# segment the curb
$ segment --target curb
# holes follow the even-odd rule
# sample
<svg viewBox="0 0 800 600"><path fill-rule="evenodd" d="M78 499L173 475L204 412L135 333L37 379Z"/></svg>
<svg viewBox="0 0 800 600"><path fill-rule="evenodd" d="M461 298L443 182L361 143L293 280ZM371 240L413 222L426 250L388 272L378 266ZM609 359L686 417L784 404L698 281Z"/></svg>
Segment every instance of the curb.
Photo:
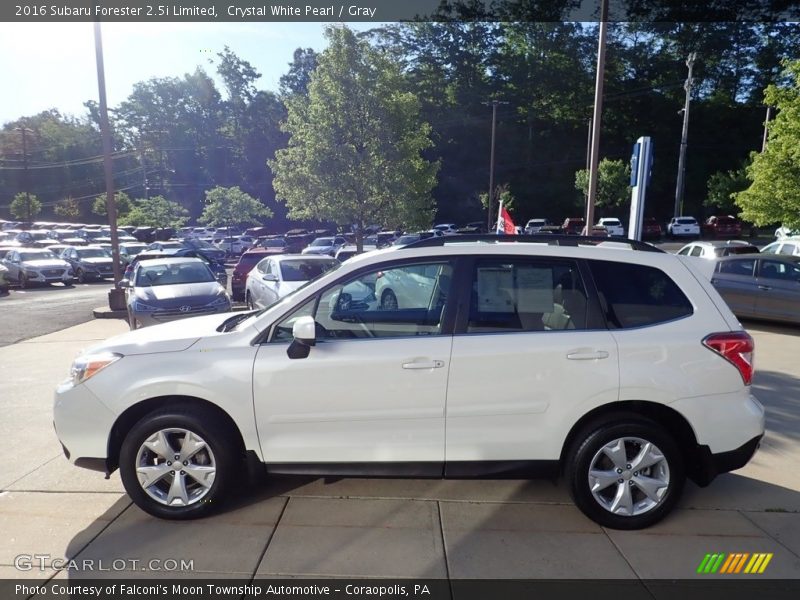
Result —
<svg viewBox="0 0 800 600"><path fill-rule="evenodd" d="M107 307L100 307L93 310L93 314L94 318L101 319L127 319L127 310L113 310Z"/></svg>

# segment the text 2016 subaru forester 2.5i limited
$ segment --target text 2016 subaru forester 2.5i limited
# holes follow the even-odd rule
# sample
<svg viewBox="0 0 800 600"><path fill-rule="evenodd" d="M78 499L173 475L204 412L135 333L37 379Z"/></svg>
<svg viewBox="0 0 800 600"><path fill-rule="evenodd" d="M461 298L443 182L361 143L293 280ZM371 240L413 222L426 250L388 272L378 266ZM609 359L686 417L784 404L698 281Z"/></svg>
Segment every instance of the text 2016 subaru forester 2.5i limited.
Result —
<svg viewBox="0 0 800 600"><path fill-rule="evenodd" d="M125 488L136 504L157 517L181 519L203 516L219 505L248 467L276 473L442 477L513 476L561 472L578 507L592 520L613 528L643 528L663 518L677 503L687 476L705 486L719 473L743 467L753 455L764 432L764 409L751 393L753 342L712 286L683 259L638 242L559 236L465 236L434 238L357 256L260 312L194 318L123 334L89 349L75 360L70 377L55 392L55 426L68 458L77 465L110 472L119 467Z"/></svg>

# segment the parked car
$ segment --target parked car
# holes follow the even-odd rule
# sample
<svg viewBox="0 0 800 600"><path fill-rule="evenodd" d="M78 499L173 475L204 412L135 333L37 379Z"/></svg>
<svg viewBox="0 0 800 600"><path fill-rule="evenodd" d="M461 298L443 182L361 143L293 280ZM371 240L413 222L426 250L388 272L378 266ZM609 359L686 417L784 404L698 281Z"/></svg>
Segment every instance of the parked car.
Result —
<svg viewBox="0 0 800 600"><path fill-rule="evenodd" d="M169 240L165 241L157 241L149 244L147 247L147 252L159 252L165 254L173 254L179 250L187 247L182 241L174 240Z"/></svg>
<svg viewBox="0 0 800 600"><path fill-rule="evenodd" d="M135 266L139 261L170 257L183 258L197 258L203 261L207 265L214 275L216 279L223 287L227 287L227 271L223 262L215 261L196 251L188 248L181 248L173 253L169 253L148 250L141 252L133 257L125 268L122 279L131 281Z"/></svg>
<svg viewBox="0 0 800 600"><path fill-rule="evenodd" d="M761 249L761 253L766 254L772 254L796 256L800 256L800 239L783 238L782 240L773 242Z"/></svg>
<svg viewBox="0 0 800 600"><path fill-rule="evenodd" d="M232 272L231 281L231 295L233 300L237 302L241 302L245 300L245 292L247 276L254 267L262 260L268 256L276 254L268 248L253 248L243 253L240 257Z"/></svg>
<svg viewBox="0 0 800 600"><path fill-rule="evenodd" d="M10 282L8 278L8 270L2 263L2 257L0 257L0 295L7 294L9 290Z"/></svg>
<svg viewBox="0 0 800 600"><path fill-rule="evenodd" d="M700 237L701 231L697 220L693 217L680 216L682 217L673 217L667 225L667 235L671 237Z"/></svg>
<svg viewBox="0 0 800 600"><path fill-rule="evenodd" d="M625 237L625 229L621 222L618 218L607 218L600 218L597 225L605 227L609 236L618 237Z"/></svg>
<svg viewBox="0 0 800 600"><path fill-rule="evenodd" d="M774 235L776 239L780 240L786 238L800 236L800 230L794 229L794 230L784 226L781 226L776 230Z"/></svg>
<svg viewBox="0 0 800 600"><path fill-rule="evenodd" d="M743 467L754 454L764 433L764 409L751 393L753 341L713 287L680 258L641 243L599 242L593 247L532 244L500 236L494 244L443 239L439 246L412 246L356 256L261 312L210 316L117 336L83 352L73 364L70 379L58 388L54 404L55 429L70 463L110 472L120 467L122 483L136 505L159 518L188 519L209 514L233 494L244 465L266 463L265 472L451 477L491 476L536 467L540 473L561 473L578 508L603 527L637 529L659 522L678 503L686 476L705 486L718 474ZM398 280L422 272L433 282L414 302L388 310L363 293L373 282ZM313 258L305 256L264 259L270 264Z"/></svg>
<svg viewBox="0 0 800 600"><path fill-rule="evenodd" d="M359 253L356 245L345 245L336 252L335 259L340 262L343 262L351 258ZM379 249L376 244L362 244L362 253ZM374 237L375 236L370 236L367 240Z"/></svg>
<svg viewBox="0 0 800 600"><path fill-rule="evenodd" d="M23 289L35 283L61 283L66 286L72 285L73 275L70 265L47 249L23 248L13 248L6 253L3 263L8 270L7 277L10 281L14 281Z"/></svg>
<svg viewBox="0 0 800 600"><path fill-rule="evenodd" d="M256 241L256 238L249 236L243 235L238 237L234 236L226 237L219 242L218 247L224 251L229 255L239 255L253 246Z"/></svg>
<svg viewBox="0 0 800 600"><path fill-rule="evenodd" d="M396 239L393 245L398 246L402 246L418 241L422 239L427 239L435 236L434 232L426 231L420 231L422 232L408 233L403 235Z"/></svg>
<svg viewBox="0 0 800 600"><path fill-rule="evenodd" d="M76 247L72 246L64 249L60 254L60 258L65 261L71 266L74 276L80 283L113 277L114 273L113 260L111 255L103 248L95 246Z"/></svg>
<svg viewBox="0 0 800 600"><path fill-rule="evenodd" d="M209 259L218 262L224 262L226 258L226 252L210 243L201 239L185 239L180 242L184 247L195 251Z"/></svg>
<svg viewBox="0 0 800 600"><path fill-rule="evenodd" d="M525 226L524 231L525 235L534 235L539 233L542 227L549 225L551 224L547 219L541 218L533 218L529 219Z"/></svg>
<svg viewBox="0 0 800 600"><path fill-rule="evenodd" d="M227 312L231 311L231 302L224 287L218 281L205 262L198 258L173 257L137 261L134 268L132 279L121 282L121 287L126 288L128 319L131 329L197 316Z"/></svg>
<svg viewBox="0 0 800 600"><path fill-rule="evenodd" d="M347 240L341 236L332 236L328 237L318 237L300 252L304 255L325 255L333 257L338 249L347 244Z"/></svg>
<svg viewBox="0 0 800 600"><path fill-rule="evenodd" d="M255 247L256 248L263 250L267 253L278 254L288 253L288 245L285 239L279 236L271 236L259 239Z"/></svg>
<svg viewBox="0 0 800 600"><path fill-rule="evenodd" d="M800 323L800 256L768 255L761 255L726 257L718 260L711 280L712 284L725 300L732 311L740 317Z"/></svg>
<svg viewBox="0 0 800 600"><path fill-rule="evenodd" d="M245 287L245 301L250 308L264 308L271 305L309 281L318 277L322 274L340 264L334 258L326 256L304 255L280 255L264 258L250 272L247 277Z"/></svg>
<svg viewBox="0 0 800 600"><path fill-rule="evenodd" d="M126 266L130 263L134 256L142 252L147 250L147 245L137 242L119 243L119 254L121 262Z"/></svg>
<svg viewBox="0 0 800 600"><path fill-rule="evenodd" d="M742 233L742 223L733 216L727 216L712 216L707 219L703 226L703 233L707 236L717 238L733 238L740 237Z"/></svg>
<svg viewBox="0 0 800 600"><path fill-rule="evenodd" d="M562 225L562 229L565 234L572 235L580 235L584 229L586 224L584 218L566 218Z"/></svg>
<svg viewBox="0 0 800 600"><path fill-rule="evenodd" d="M32 231L20 231L16 236L16 241L25 246L29 246L34 247L35 243L39 241L50 241L50 237L46 231L38 230Z"/></svg>
<svg viewBox="0 0 800 600"><path fill-rule="evenodd" d="M471 222L466 224L465 226L458 230L458 233L465 234L481 234L486 233L486 223L481 221L476 222Z"/></svg>
<svg viewBox="0 0 800 600"><path fill-rule="evenodd" d="M660 240L663 235L663 230L657 219L650 217L644 219L642 227L642 240Z"/></svg>
<svg viewBox="0 0 800 600"><path fill-rule="evenodd" d="M745 241L739 240L730 240L726 241L696 241L682 247L676 254L688 256L698 257L706 259L712 259L735 254L752 254L760 252L758 247Z"/></svg>
<svg viewBox="0 0 800 600"><path fill-rule="evenodd" d="M454 235L458 233L458 229L456 225L452 223L447 224L439 224L434 226L433 229L439 231L445 235Z"/></svg>

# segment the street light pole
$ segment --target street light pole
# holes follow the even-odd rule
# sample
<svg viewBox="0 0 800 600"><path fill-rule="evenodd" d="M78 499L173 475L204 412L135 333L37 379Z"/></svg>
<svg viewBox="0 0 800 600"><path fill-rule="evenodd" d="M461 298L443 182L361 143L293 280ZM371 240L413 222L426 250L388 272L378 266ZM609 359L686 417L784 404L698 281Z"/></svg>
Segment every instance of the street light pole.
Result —
<svg viewBox="0 0 800 600"><path fill-rule="evenodd" d="M22 135L23 151L23 183L25 188L26 200L26 221L30 222L32 217L31 214L31 204L29 178L28 163L27 140L27 132L34 132L30 129L23 126L15 128L15 131L19 131Z"/></svg>
<svg viewBox="0 0 800 600"><path fill-rule="evenodd" d="M766 117L764 127L761 152L763 153L766 149L768 138L768 125L771 118L771 113L772 107L768 105L766 113Z"/></svg>
<svg viewBox="0 0 800 600"><path fill-rule="evenodd" d="M495 155L496 124L497 108L499 104L508 104L508 102L502 102L494 99L491 103L483 103L487 105L491 104L492 108L491 146L490 155L489 186L489 190L487 206L487 232L491 232L492 228L493 201L494 191L494 177Z"/></svg>
<svg viewBox="0 0 800 600"><path fill-rule="evenodd" d="M676 189L675 196L674 213L674 217L680 217L683 211L683 200L684 190L686 153L688 142L688 132L690 105L692 88L693 84L692 75L693 66L696 59L696 53L693 52L689 54L686 63L688 70L688 76L684 86L685 92L685 105L683 111L683 120Z"/></svg>
<svg viewBox="0 0 800 600"><path fill-rule="evenodd" d="M586 208L586 233L590 232L594 221L594 209L597 192L600 132L601 122L604 79L605 58L608 11L608 0L602 0L599 28L598 53L594 103L592 121L592 133L589 172L589 184Z"/></svg>

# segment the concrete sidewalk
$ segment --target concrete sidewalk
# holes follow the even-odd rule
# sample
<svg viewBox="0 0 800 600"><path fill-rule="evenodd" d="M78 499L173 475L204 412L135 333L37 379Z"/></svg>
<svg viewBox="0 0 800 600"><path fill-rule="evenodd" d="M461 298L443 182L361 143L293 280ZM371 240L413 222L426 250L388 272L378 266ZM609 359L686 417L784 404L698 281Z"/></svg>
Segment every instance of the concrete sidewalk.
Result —
<svg viewBox="0 0 800 600"><path fill-rule="evenodd" d="M217 516L195 522L169 522L153 519L130 504L116 473L107 481L101 474L72 467L64 458L52 427L52 394L78 350L128 329L123 321L98 320L0 349L0 440L0 578L163 577L215 577L242 578L332 576L451 578L649 578L690 579L706 552L771 552L775 555L763 577L800 579L800 407L800 367L796 360L800 337L769 329L751 330L759 345L756 393L770 409L769 433L761 450L750 465L736 473L723 476L702 491L689 483L680 509L662 523L641 533L606 530L589 521L573 506L564 488L547 481L476 481L324 479L277 477L240 497ZM132 566L121 573L21 570L14 567L16 556L38 554L81 560L123 560L145 566L151 559L194 561L184 572L142 571Z"/></svg>

